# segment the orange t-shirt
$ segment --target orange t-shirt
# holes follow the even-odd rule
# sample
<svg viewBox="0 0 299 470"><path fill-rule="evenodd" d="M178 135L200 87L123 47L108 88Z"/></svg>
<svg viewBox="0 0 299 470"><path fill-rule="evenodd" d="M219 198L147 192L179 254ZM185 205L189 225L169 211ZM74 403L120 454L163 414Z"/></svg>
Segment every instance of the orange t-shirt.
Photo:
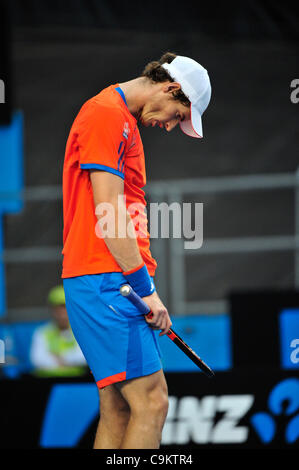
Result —
<svg viewBox="0 0 299 470"><path fill-rule="evenodd" d="M116 85L110 86L86 102L79 112L73 124L67 141L63 171L63 217L64 221L63 236L63 253L62 278L109 272L121 272L122 270L108 249L103 238L98 237L95 229L97 222L90 178L89 169L97 169L113 173L124 179L124 192L127 207L133 203L146 205L143 188L146 183L146 177L143 147L136 120L128 110L122 90ZM149 234L146 227L146 232L143 236L137 235L137 240L140 252L150 275L154 276L157 264L150 252ZM147 228L147 216L142 213L145 220ZM135 231L139 224L134 223Z"/></svg>

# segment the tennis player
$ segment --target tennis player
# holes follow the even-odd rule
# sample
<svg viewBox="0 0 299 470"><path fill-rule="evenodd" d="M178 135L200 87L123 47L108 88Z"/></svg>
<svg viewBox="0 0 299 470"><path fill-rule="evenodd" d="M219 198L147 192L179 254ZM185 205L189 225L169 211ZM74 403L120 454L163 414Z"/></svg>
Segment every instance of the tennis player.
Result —
<svg viewBox="0 0 299 470"><path fill-rule="evenodd" d="M143 188L146 183L144 152L138 128L138 122L147 127L159 126L169 132L179 123L184 133L195 138L203 137L201 116L209 104L211 89L208 73L198 62L186 57L166 52L160 60L148 63L140 77L107 87L83 105L73 124L67 141L63 172L63 262L62 275L70 324L98 386L100 399L100 419L93 447L98 449L139 448L156 449L160 447L162 430L168 410L168 391L161 363L161 355L154 330L161 330L160 335L165 335L172 325L167 309L159 298L154 283L154 277L157 264L150 251L149 234L139 230L129 209L132 204L146 205ZM122 285L129 283L149 306L153 314L151 319L146 318L118 291ZM116 232L107 230L107 213L100 208L108 206L113 209L112 221ZM123 234L122 219L128 230Z"/></svg>

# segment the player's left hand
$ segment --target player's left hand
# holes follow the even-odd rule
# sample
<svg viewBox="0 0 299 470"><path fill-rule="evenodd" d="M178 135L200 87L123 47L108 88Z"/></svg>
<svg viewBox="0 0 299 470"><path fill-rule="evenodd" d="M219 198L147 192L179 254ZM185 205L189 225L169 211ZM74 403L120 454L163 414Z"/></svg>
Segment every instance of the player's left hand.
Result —
<svg viewBox="0 0 299 470"><path fill-rule="evenodd" d="M149 296L143 297L143 299L147 304L152 312L145 317L146 321L152 329L158 330L162 330L159 336L163 336L168 332L172 325L172 323L166 308L160 299L156 291Z"/></svg>

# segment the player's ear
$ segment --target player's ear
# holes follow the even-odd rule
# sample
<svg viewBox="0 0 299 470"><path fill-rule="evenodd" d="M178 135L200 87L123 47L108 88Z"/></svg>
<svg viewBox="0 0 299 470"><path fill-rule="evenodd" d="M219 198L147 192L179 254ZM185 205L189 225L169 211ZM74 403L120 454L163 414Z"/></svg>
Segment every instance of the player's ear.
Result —
<svg viewBox="0 0 299 470"><path fill-rule="evenodd" d="M163 91L167 93L173 93L173 92L181 89L181 85L177 82L167 82L163 88Z"/></svg>

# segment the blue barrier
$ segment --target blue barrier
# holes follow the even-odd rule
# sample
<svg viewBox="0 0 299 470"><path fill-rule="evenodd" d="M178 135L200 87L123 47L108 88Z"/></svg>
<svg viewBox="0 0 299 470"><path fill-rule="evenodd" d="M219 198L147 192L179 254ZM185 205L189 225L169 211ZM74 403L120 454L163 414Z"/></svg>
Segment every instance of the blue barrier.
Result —
<svg viewBox="0 0 299 470"><path fill-rule="evenodd" d="M0 324L0 339L4 341L5 347L5 362L2 368L4 375L9 378L17 378L20 374L29 372L33 367L30 360L30 347L35 329L41 325L45 324L45 321L40 322L32 322L13 324Z"/></svg>
<svg viewBox="0 0 299 470"><path fill-rule="evenodd" d="M216 371L228 370L232 367L231 358L230 319L228 315L200 315L196 316L189 316L182 318L172 318L174 328L199 355ZM16 369L19 374L30 371L32 367L30 360L30 346L35 329L46 322L28 322L9 325L0 325L0 339L4 339L9 336L11 347L10 355L15 356L17 360L17 366L11 369L13 376ZM165 372L200 371L166 336L159 338L157 330L156 333L162 353L162 361ZM4 366L4 374L10 370Z"/></svg>
<svg viewBox="0 0 299 470"><path fill-rule="evenodd" d="M281 367L284 369L299 369L299 309L285 309L280 313L279 320L280 348Z"/></svg>
<svg viewBox="0 0 299 470"><path fill-rule="evenodd" d="M217 315L201 315L181 317L172 317L173 327L184 340L216 371L224 371L232 368L232 353L231 324L229 315L221 314ZM279 325L281 360L281 369L299 369L299 309L286 309L281 312L279 319ZM29 371L32 367L29 356L30 346L33 334L36 328L45 323L45 321L37 322L18 323L10 325L0 325L0 340L9 333L14 343L13 350L18 359L18 368L20 373ZM165 336L159 338L159 332L155 331L162 354L163 369L167 372L193 372L200 370ZM294 343L294 339L298 341L297 347Z"/></svg>
<svg viewBox="0 0 299 470"><path fill-rule="evenodd" d="M3 223L3 215L10 213L16 213L23 209L23 204L22 192L24 184L23 157L23 116L21 112L15 112L11 124L9 125L0 126L0 163L1 167L0 178L0 316L4 315L6 310L5 291L5 278L3 262L3 251L4 247L2 223Z"/></svg>
<svg viewBox="0 0 299 470"><path fill-rule="evenodd" d="M218 371L229 370L232 366L231 337L231 330L230 317L224 313L217 315L201 315L181 317L172 317L173 328L184 340L213 370ZM159 343L161 350L163 367L166 372L194 372L199 371L198 367L186 356L165 336L159 338Z"/></svg>
<svg viewBox="0 0 299 470"><path fill-rule="evenodd" d="M3 232L2 215L0 211L0 317L3 315L6 310L7 306L6 301L6 294L5 296L6 291L5 272L5 268L4 263L2 257L4 243L3 240Z"/></svg>

